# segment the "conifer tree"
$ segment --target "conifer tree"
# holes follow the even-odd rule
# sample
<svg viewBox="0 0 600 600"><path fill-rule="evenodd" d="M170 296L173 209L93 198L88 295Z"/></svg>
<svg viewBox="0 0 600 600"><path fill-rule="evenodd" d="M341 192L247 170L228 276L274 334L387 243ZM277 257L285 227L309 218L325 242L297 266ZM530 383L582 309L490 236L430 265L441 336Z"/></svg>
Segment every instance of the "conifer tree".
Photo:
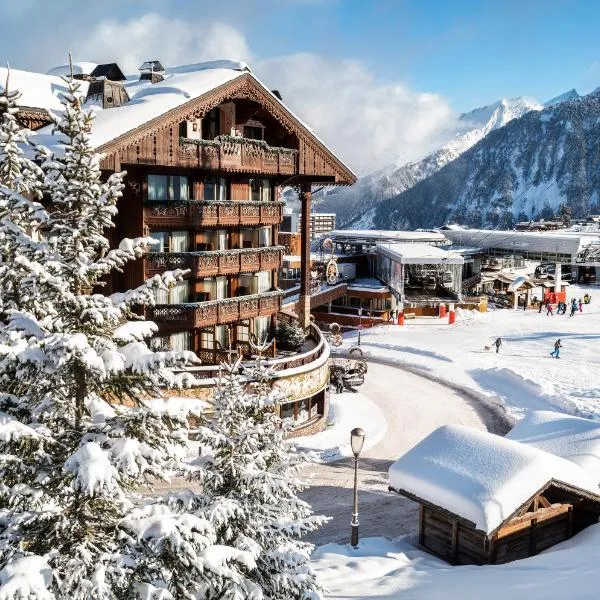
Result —
<svg viewBox="0 0 600 600"><path fill-rule="evenodd" d="M277 400L269 386L274 374L264 367L259 359L256 367L239 375L239 363L224 365L225 373L215 399L214 416L202 434L202 442L211 450L201 473L205 505L203 509L217 529L218 541L253 553L257 567L249 575L261 589L266 600L300 600L321 598L321 591L308 562L313 545L302 540L302 536L316 529L327 520L323 517L313 516L311 507L296 496L305 486L297 475L306 459L284 440L285 431L276 411Z"/></svg>
<svg viewBox="0 0 600 600"><path fill-rule="evenodd" d="M123 173L102 180L99 155L93 151L89 138L94 114L83 107L78 82L68 77L64 100L65 112L55 120L54 133L63 146L57 152L38 147L36 164L22 151L28 135L18 124L14 97L6 88L0 107L0 293L0 323L0 600L37 599L83 600L217 598L241 598L250 585L243 573L255 566L250 553L216 544L216 531L209 521L191 517L162 499L146 502L131 491L141 483L164 477L181 466L185 442L184 419L154 410L147 397L159 393L158 386L184 384L168 367L198 360L191 352L151 352L144 340L156 331L154 324L135 319L134 308L153 303L153 287L165 289L184 274L179 271L158 276L133 291L106 296L95 292L105 276L146 252L150 239L124 240L117 249L110 249L105 233L112 226L122 188Z"/></svg>

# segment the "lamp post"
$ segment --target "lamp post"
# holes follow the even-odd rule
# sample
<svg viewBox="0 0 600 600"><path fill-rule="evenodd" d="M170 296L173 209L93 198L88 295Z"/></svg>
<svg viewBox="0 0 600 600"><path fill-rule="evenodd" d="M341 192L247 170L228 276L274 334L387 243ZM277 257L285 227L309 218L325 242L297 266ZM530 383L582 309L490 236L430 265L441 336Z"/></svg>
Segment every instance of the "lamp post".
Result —
<svg viewBox="0 0 600 600"><path fill-rule="evenodd" d="M358 335L358 346L360 346L361 342L361 334L362 316L362 312L363 310L361 305L358 309L359 320Z"/></svg>
<svg viewBox="0 0 600 600"><path fill-rule="evenodd" d="M354 494L353 511L351 525L351 546L356 549L359 544L359 532L358 509L358 491L357 487L358 465L358 459L363 447L365 435L364 429L358 428L354 428L351 432L351 447L354 458Z"/></svg>

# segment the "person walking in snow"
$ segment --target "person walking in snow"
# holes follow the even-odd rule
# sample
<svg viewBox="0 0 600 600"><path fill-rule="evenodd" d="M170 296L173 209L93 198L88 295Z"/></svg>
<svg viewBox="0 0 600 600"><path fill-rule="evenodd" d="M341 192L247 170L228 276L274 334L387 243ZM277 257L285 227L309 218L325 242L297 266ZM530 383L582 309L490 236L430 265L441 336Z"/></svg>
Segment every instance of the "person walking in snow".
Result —
<svg viewBox="0 0 600 600"><path fill-rule="evenodd" d="M579 312L582 313L583 303L581 297L578 302L578 304Z"/></svg>
<svg viewBox="0 0 600 600"><path fill-rule="evenodd" d="M495 345L496 349L496 353L499 353L499 350L502 344L502 340L500 337L496 339L493 345Z"/></svg>
<svg viewBox="0 0 600 600"><path fill-rule="evenodd" d="M553 310L552 306L549 301L547 304L547 316L553 315Z"/></svg>
<svg viewBox="0 0 600 600"><path fill-rule="evenodd" d="M560 348L562 347L560 338L555 342L554 347L554 351L549 353L551 354L550 355L556 358L560 358Z"/></svg>
<svg viewBox="0 0 600 600"><path fill-rule="evenodd" d="M573 317L578 307L577 302L575 298L574 297L571 303L571 307L570 316Z"/></svg>
<svg viewBox="0 0 600 600"><path fill-rule="evenodd" d="M538 313L541 313L543 308L545 304L545 301L542 299L540 302L539 309Z"/></svg>

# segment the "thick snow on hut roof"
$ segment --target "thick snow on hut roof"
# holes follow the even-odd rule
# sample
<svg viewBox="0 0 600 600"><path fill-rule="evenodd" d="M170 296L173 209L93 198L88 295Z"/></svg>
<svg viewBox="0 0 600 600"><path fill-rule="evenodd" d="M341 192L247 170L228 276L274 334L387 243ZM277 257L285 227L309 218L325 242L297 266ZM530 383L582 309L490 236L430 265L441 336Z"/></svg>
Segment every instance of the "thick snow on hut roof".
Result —
<svg viewBox="0 0 600 600"><path fill-rule="evenodd" d="M404 490L416 497L446 510L473 523L476 528L489 534L495 530L534 494L552 480L595 494L599 492L597 482L586 473L579 465L531 446L485 432L457 425L438 428L395 462L389 469L390 486L400 491Z"/></svg>
<svg viewBox="0 0 600 600"><path fill-rule="evenodd" d="M65 92L67 88L66 84L62 78L58 76L27 72L11 68L9 78L9 91L18 90L21 94L17 102L18 106L22 107L42 109L49 111L60 111L64 108L61 103L61 93ZM5 90L8 69L0 66L0 93ZM86 92L88 84L82 81L82 93Z"/></svg>
<svg viewBox="0 0 600 600"><path fill-rule="evenodd" d="M550 411L530 411L505 437L540 449L555 455L569 460L581 466L595 481L600 483L600 422Z"/></svg>
<svg viewBox="0 0 600 600"><path fill-rule="evenodd" d="M452 252L447 251L435 246L421 243L396 243L392 244L377 244L377 252L382 255L390 258L401 264L464 264L464 258Z"/></svg>

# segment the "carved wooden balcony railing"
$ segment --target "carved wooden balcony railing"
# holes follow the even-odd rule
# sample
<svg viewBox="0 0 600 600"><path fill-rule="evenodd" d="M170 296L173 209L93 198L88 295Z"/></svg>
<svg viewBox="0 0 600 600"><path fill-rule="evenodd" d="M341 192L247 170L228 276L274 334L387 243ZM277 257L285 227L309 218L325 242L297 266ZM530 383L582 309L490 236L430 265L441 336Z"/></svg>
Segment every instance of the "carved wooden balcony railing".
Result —
<svg viewBox="0 0 600 600"><path fill-rule="evenodd" d="M157 305L148 310L148 319L157 323L159 330L159 334L223 324L260 316L268 316L280 310L283 292L279 290L223 300L216 300L207 302L165 305Z"/></svg>
<svg viewBox="0 0 600 600"><path fill-rule="evenodd" d="M149 278L158 273L176 269L189 269L194 277L207 277L219 275L264 271L278 269L281 264L284 248L280 246L261 248L250 248L219 251L210 251L179 253L150 253L145 258L145 277Z"/></svg>
<svg viewBox="0 0 600 600"><path fill-rule="evenodd" d="M220 136L214 140L196 140L184 138L180 139L178 163L186 167L235 172L270 174L293 175L297 173L297 159L298 151L294 149L273 147L269 146L266 142L240 137Z"/></svg>
<svg viewBox="0 0 600 600"><path fill-rule="evenodd" d="M273 225L281 223L283 216L283 203L271 201L203 201L147 201L144 205L144 220L146 225L161 227L178 227L182 228L230 226Z"/></svg>

